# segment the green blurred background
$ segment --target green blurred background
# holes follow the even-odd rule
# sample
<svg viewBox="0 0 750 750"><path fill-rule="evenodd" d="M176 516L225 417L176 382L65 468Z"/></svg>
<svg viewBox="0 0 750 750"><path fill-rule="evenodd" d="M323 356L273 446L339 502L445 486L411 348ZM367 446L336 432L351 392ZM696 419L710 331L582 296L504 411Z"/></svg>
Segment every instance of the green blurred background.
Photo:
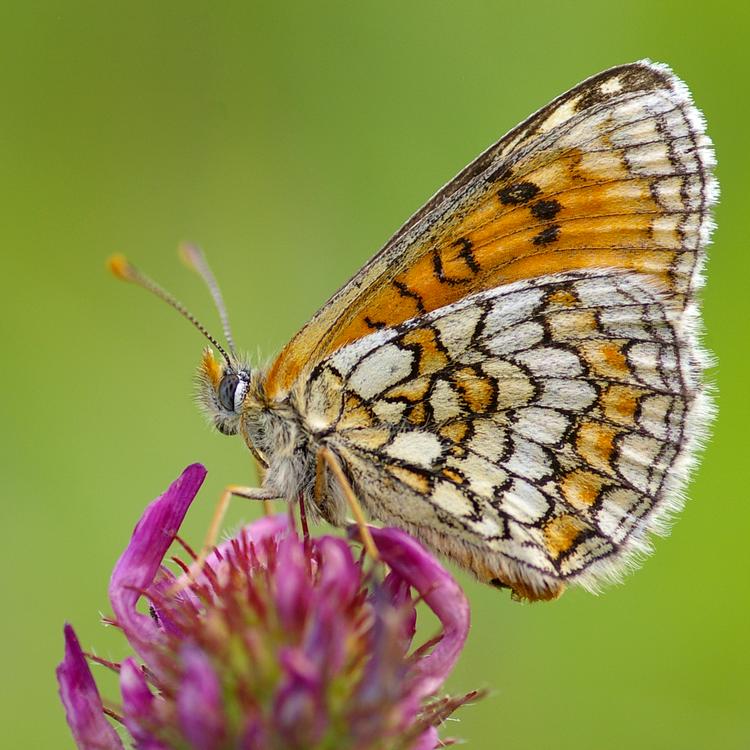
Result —
<svg viewBox="0 0 750 750"><path fill-rule="evenodd" d="M240 343L263 359L272 356L316 308L433 192L489 143L555 95L603 68L647 56L668 63L689 83L716 143L723 194L704 298L708 346L718 354L719 419L681 520L641 571L597 597L574 590L552 604L524 606L462 577L473 606L474 628L451 689L491 686L492 695L448 727L476 748L520 750L544 748L746 748L750 746L748 626L748 494L740 477L748 464L748 248L747 5L722 2L359 2L317 3L4 2L0 8L0 154L2 217L0 413L2 417L2 660L0 735L5 748L72 748L52 674L62 652L61 623L73 621L85 646L116 659L124 653L120 639L99 624L109 573L143 507L188 463L200 459L211 473L187 522L186 538L199 541L223 484L254 479L244 446L208 430L191 401L192 376L203 345L197 333L164 305L107 277L103 261L113 250L126 252L217 330L214 311L198 280L178 263L174 249L183 238L202 244L222 282ZM231 524L258 512L236 502Z"/></svg>

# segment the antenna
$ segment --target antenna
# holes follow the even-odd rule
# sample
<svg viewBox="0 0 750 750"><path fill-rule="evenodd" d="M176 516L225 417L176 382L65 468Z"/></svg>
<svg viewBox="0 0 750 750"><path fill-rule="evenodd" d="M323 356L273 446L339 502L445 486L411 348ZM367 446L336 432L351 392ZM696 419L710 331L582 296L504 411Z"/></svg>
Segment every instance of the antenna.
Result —
<svg viewBox="0 0 750 750"><path fill-rule="evenodd" d="M187 309L183 304L132 265L123 255L114 255L108 261L108 269L119 279L133 283L147 290L164 301L175 309L198 329L221 354L230 368L235 369L232 361L226 351L198 320Z"/></svg>
<svg viewBox="0 0 750 750"><path fill-rule="evenodd" d="M197 246L187 243L182 243L179 248L180 256L187 266L201 277L207 286L212 297L220 317L225 338L231 353L235 356L235 347L227 310L220 288L202 250Z"/></svg>

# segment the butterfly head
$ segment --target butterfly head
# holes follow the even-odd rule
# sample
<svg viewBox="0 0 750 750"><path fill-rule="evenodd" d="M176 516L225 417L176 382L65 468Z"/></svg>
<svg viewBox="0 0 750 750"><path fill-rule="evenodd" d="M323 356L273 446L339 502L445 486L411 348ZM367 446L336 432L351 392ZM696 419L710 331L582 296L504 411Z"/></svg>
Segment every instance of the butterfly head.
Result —
<svg viewBox="0 0 750 750"><path fill-rule="evenodd" d="M238 432L242 408L249 391L252 370L246 365L238 362L225 363L217 360L211 348L205 348L197 375L198 390L197 397L203 411L219 432L226 435L233 435Z"/></svg>

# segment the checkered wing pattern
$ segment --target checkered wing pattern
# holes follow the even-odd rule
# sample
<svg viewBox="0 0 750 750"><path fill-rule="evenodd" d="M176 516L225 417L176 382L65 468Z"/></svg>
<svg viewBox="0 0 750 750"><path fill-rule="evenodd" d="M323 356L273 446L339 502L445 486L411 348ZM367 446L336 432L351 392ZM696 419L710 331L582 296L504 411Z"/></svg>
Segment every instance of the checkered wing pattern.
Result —
<svg viewBox="0 0 750 750"><path fill-rule="evenodd" d="M634 554L647 548L647 530L662 530L664 520L678 505L680 487L707 407L700 388L694 332L666 302L665 292L643 275L614 270L573 272L518 282L482 293L358 340L320 363L307 384L303 411L311 427L339 454L364 505L377 519L405 528L474 571L481 580L512 587L519 595L534 599L555 597L569 580L592 586L619 573Z"/></svg>
<svg viewBox="0 0 750 750"><path fill-rule="evenodd" d="M607 577L617 577L648 545L648 532L664 530L664 520L678 505L693 451L710 418L710 406L699 379L707 358L699 347L697 293L712 225L710 209L717 197L712 147L686 86L665 67L644 61L602 72L554 100L487 150L436 195L311 320L284 349L265 376L264 388L270 402L291 400L315 438L335 450L368 511L378 520L402 526L474 571L483 580L509 586L530 599L555 597L569 580L593 587Z"/></svg>

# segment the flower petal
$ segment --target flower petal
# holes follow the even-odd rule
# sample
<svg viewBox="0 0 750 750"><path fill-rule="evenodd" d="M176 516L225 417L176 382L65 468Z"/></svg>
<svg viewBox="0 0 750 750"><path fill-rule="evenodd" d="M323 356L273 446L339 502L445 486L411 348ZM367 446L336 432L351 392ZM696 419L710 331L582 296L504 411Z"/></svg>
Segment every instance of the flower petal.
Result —
<svg viewBox="0 0 750 750"><path fill-rule="evenodd" d="M279 659L283 672L273 706L273 727L283 740L283 746L289 750L303 750L314 746L325 732L327 721L324 697L324 686L315 665L309 662L304 654L296 649L289 648L280 650Z"/></svg>
<svg viewBox="0 0 750 750"><path fill-rule="evenodd" d="M323 536L313 541L315 548L319 555L320 559L319 581L317 587L322 597L336 602L340 609L348 607L358 591L361 581L361 569L353 557L350 546L342 539L327 536Z"/></svg>
<svg viewBox="0 0 750 750"><path fill-rule="evenodd" d="M309 606L307 624L302 644L304 652L325 679L337 673L345 663L348 645L351 639L356 637L358 627L353 620L352 615L361 584L361 568L352 555L351 548L344 540L327 536L311 540L313 555L311 566L318 569L310 586L310 595L314 599Z"/></svg>
<svg viewBox="0 0 750 750"><path fill-rule="evenodd" d="M136 611L136 605L142 594L153 581L159 567L206 475L206 469L201 464L192 464L185 469L177 480L158 498L148 506L134 530L130 543L117 562L110 581L109 595L117 623L121 626L131 645L144 660L148 661L156 645L161 642L162 632L152 619Z"/></svg>
<svg viewBox="0 0 750 750"><path fill-rule="evenodd" d="M225 719L222 707L221 685L209 659L199 648L189 645L184 647L181 653L181 660L183 668L182 681L177 697L177 710L182 733L195 750L217 750L225 740Z"/></svg>
<svg viewBox="0 0 750 750"><path fill-rule="evenodd" d="M296 536L290 534L278 542L276 566L278 573L275 577L275 599L276 609L282 626L288 634L296 636L304 631L312 595L311 576L312 561L306 552L304 543Z"/></svg>
<svg viewBox="0 0 750 750"><path fill-rule="evenodd" d="M67 623L64 628L65 644L65 656L56 671L59 687L59 693L65 708L67 720L79 750L123 750L123 746L114 729L105 717L100 696L89 667L73 628Z"/></svg>
<svg viewBox="0 0 750 750"><path fill-rule="evenodd" d="M405 642L402 636L405 621L409 616L409 611L405 605L394 604L387 589L380 585L371 597L373 619L368 647L369 658L364 668L363 675L352 702L353 710L349 712L352 733L363 743L368 737L379 736L385 737L411 723L419 708L419 699L405 688L409 673L409 666L404 649Z"/></svg>
<svg viewBox="0 0 750 750"><path fill-rule="evenodd" d="M168 750L167 746L155 738L152 733L158 725L158 721L154 705L157 699L151 692L143 672L132 657L122 662L120 673L120 685L123 702L123 717L125 725L135 741L136 747L140 750Z"/></svg>
<svg viewBox="0 0 750 750"><path fill-rule="evenodd" d="M244 718L245 726L240 745L241 750L256 750L269 747L270 743L267 730L263 722L258 710L247 712Z"/></svg>
<svg viewBox="0 0 750 750"><path fill-rule="evenodd" d="M409 750L435 750L438 748L443 746L440 742L437 729L434 727L429 727L423 732Z"/></svg>
<svg viewBox="0 0 750 750"><path fill-rule="evenodd" d="M402 610L404 614L402 635L403 647L404 654L408 652L416 632L417 618L417 612L411 594L411 588L407 582L397 574L390 572L383 582L383 587L386 591L392 604Z"/></svg>
<svg viewBox="0 0 750 750"><path fill-rule="evenodd" d="M393 572L416 590L439 619L443 627L443 637L430 653L420 658L413 666L415 673L413 688L420 697L425 697L435 692L445 680L453 667L464 645L470 626L470 614L468 602L460 587L450 574L413 538L401 530L390 528L381 529L370 527L379 554Z"/></svg>

